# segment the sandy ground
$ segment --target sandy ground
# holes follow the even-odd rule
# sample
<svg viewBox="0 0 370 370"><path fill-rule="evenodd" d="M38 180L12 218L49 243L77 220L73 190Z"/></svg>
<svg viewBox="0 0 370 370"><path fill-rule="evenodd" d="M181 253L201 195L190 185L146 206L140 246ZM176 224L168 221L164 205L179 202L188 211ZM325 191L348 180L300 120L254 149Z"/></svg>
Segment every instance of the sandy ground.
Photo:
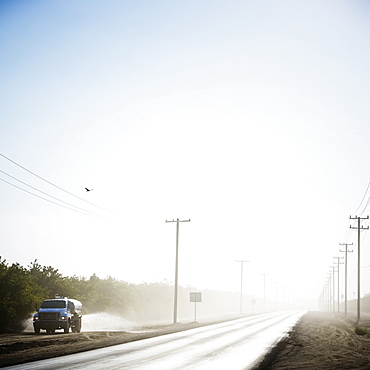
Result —
<svg viewBox="0 0 370 370"><path fill-rule="evenodd" d="M370 369L370 317L363 315L360 324L360 328L369 328L369 334L365 335L358 335L355 333L356 319L355 315L349 314L346 319L343 314L334 314L314 312L308 312L295 327L285 340L282 341L266 360L258 369L275 370L314 369L324 370L343 369Z"/></svg>
<svg viewBox="0 0 370 370"><path fill-rule="evenodd" d="M292 331L265 359L258 368L259 370L328 369L370 369L370 317L362 318L361 326L369 328L369 335L357 335L354 330L356 325L354 316L349 316L346 320L342 314L335 314L312 312L307 312ZM110 331L71 333L67 334L57 332L52 335L43 334L35 335L31 332L20 334L7 334L0 335L0 367L79 352L151 337L200 326L202 323L193 323L141 328L140 330L127 332L123 331Z"/></svg>

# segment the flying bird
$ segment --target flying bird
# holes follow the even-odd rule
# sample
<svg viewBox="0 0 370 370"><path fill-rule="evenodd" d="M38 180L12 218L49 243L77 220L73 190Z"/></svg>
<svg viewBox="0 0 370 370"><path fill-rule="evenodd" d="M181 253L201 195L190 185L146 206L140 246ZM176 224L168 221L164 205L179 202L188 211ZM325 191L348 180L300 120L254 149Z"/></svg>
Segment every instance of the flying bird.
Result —
<svg viewBox="0 0 370 370"><path fill-rule="evenodd" d="M92 191L94 189L89 189L85 187L86 192Z"/></svg>

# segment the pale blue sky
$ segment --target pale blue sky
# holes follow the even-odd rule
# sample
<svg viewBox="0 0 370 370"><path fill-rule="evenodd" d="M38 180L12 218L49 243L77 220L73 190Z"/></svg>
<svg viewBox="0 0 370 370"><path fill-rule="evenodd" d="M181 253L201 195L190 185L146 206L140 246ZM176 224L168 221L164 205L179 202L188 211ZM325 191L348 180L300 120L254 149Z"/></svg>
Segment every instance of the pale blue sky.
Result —
<svg viewBox="0 0 370 370"><path fill-rule="evenodd" d="M37 258L41 264L54 266L67 275L109 275L132 282L173 280L175 227L164 222L166 218L192 218L192 223L181 225L180 284L206 288L239 290L239 266L234 259L246 259L246 293L261 295L262 273L268 273L268 295L275 299L275 280L297 296L318 298L328 270L346 233L349 215L357 208L369 181L369 125L370 5L364 1L105 1L0 1L0 41L1 153L51 182L90 202L121 214L116 216L57 190L0 157L0 169L25 182L60 199L109 217L103 219L86 216L48 203L1 182L1 257L25 265ZM370 269L364 268L363 294L370 292ZM370 265L370 251L365 239L363 249L363 267ZM356 256L351 258L351 289L355 288ZM2 173L3 179L22 186ZM346 236L349 242L355 241L353 233ZM95 189L89 193L84 192L85 186Z"/></svg>

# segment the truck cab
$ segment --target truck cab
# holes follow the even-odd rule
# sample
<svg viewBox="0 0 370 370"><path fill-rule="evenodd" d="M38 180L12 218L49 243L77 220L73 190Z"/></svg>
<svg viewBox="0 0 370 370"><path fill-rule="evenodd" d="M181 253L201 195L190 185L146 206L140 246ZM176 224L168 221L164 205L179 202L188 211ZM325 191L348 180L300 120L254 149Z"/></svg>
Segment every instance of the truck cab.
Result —
<svg viewBox="0 0 370 370"><path fill-rule="evenodd" d="M64 297L58 297L58 296L53 299L48 299L43 301L37 313L34 314L33 319L33 325L35 334L39 334L41 329L45 329L48 334L52 334L58 329L64 330L64 333L68 333L70 329L74 332L81 332L81 323L82 317L81 313L82 309L82 304L77 300Z"/></svg>

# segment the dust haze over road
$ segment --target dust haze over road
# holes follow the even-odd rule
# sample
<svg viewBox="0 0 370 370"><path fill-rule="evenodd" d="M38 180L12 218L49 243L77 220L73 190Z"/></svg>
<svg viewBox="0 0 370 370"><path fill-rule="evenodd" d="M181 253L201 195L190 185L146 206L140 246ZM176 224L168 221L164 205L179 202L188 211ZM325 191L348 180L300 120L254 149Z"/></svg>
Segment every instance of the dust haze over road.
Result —
<svg viewBox="0 0 370 370"><path fill-rule="evenodd" d="M103 313L95 313L83 315L82 320L82 331L128 331L138 326L138 325L120 316L102 312ZM32 321L32 317L24 322L25 327L24 330L27 331L33 331Z"/></svg>

